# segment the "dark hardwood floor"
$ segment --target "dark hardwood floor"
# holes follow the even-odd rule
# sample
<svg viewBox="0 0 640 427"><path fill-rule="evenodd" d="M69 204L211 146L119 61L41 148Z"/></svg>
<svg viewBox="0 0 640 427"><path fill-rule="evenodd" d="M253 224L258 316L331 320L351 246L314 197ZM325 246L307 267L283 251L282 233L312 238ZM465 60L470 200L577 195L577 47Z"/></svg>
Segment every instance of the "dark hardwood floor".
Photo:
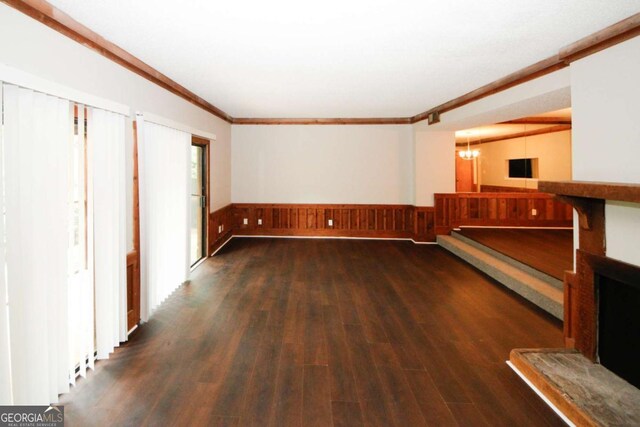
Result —
<svg viewBox="0 0 640 427"><path fill-rule="evenodd" d="M108 360L97 362L96 370L60 399L69 425L229 425L286 426L529 426L562 425L561 420L504 364L512 348L563 346L560 323L437 246L395 241L269 239L235 239L197 269L190 284L179 288L143 326Z"/></svg>
<svg viewBox="0 0 640 427"><path fill-rule="evenodd" d="M564 280L564 271L573 269L573 230L559 229L518 229L496 228L462 228L459 232L465 236L534 268L560 280Z"/></svg>

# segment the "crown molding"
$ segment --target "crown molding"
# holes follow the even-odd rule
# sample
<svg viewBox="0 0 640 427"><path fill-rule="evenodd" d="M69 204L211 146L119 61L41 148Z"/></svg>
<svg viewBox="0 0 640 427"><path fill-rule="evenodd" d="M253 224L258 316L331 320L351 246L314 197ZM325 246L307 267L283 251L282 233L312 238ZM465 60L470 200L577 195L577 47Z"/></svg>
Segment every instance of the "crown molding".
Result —
<svg viewBox="0 0 640 427"><path fill-rule="evenodd" d="M640 35L640 13L636 14L561 49L558 54L517 71L486 85L411 117L387 118L234 118L222 110L187 89L123 49L112 43L44 0L0 0L2 2L119 64L184 99L231 124L243 125L326 125L391 124L412 124L425 120L433 113L441 114L566 67L572 62L632 38Z"/></svg>
<svg viewBox="0 0 640 427"><path fill-rule="evenodd" d="M91 49L137 74L192 103L210 113L230 123L233 119L226 113L134 56L75 20L65 13L43 0L0 0L4 3L81 44Z"/></svg>
<svg viewBox="0 0 640 427"><path fill-rule="evenodd" d="M380 124L384 125L401 124L410 124L410 118L407 117L403 118L236 118L231 122L235 125L371 125Z"/></svg>

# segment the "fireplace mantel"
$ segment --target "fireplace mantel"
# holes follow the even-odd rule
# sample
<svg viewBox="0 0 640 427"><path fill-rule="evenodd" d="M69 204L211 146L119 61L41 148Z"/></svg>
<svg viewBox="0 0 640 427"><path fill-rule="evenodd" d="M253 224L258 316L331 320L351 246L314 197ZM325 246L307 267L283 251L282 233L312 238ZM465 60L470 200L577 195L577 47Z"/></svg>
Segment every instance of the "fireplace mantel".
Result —
<svg viewBox="0 0 640 427"><path fill-rule="evenodd" d="M640 185L636 184L617 183L607 182L571 181L539 181L538 188L539 191L569 197L596 199L629 202L640 203Z"/></svg>
<svg viewBox="0 0 640 427"><path fill-rule="evenodd" d="M575 251L576 261L575 271L565 271L564 290L564 333L566 349L514 350L511 356L511 362L572 420L578 425L637 425L640 418L640 390L627 383L631 398L618 399L617 391L620 387L616 385L613 392L604 393L595 398L596 394L587 394L587 400L575 396L575 390L585 390L584 381L593 381L593 386L600 391L606 390L611 381L602 378L613 378L616 384L616 376L599 363L598 344L598 309L601 280L614 280L621 285L640 282L640 266L626 264L606 256L605 202L610 201L640 203L640 185L608 182L562 181L539 181L538 190L552 195L575 208L579 219L579 243ZM567 384L557 381L558 377L544 375L547 368L560 369L567 357L579 362L582 369L578 372L569 372ZM600 421L605 413L610 415L605 423ZM592 371L603 372L607 375L592 375ZM542 360L541 364L531 363L536 358ZM626 406L628 401L635 402L630 406Z"/></svg>
<svg viewBox="0 0 640 427"><path fill-rule="evenodd" d="M634 184L603 182L573 181L539 181L538 191L555 194L558 199L573 206L578 213L580 230L593 232L594 236L585 236L585 246L581 244L581 248L594 253L601 253L599 249L600 239L604 245L604 206L606 200L640 203L640 185ZM598 238L602 235L602 239Z"/></svg>

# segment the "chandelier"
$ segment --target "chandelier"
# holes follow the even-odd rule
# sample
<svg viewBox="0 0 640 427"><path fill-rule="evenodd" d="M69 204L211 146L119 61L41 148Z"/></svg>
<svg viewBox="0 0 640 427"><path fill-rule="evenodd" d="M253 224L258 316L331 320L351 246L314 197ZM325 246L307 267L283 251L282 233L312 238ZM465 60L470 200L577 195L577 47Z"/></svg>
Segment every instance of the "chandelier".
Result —
<svg viewBox="0 0 640 427"><path fill-rule="evenodd" d="M465 160L471 160L478 157L480 153L479 150L471 150L470 148L469 135L467 132L467 149L465 150L460 150L458 153L461 158Z"/></svg>

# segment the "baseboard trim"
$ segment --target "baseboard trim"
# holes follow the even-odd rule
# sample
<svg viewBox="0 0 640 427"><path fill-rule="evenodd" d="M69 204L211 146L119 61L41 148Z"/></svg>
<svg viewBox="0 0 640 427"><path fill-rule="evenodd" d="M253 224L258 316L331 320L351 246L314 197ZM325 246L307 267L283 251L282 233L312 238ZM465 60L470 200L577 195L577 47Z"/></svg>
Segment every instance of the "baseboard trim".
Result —
<svg viewBox="0 0 640 427"><path fill-rule="evenodd" d="M540 227L532 226L471 226L461 225L461 226L453 228L455 230L459 230L465 228L470 228L493 229L530 229L551 230L573 230L573 227L551 226Z"/></svg>
<svg viewBox="0 0 640 427"><path fill-rule="evenodd" d="M238 235L234 234L227 239L220 247L213 252L210 256L214 256L219 251L230 241L235 238L264 238L287 239L324 239L329 240L329 239L352 240L366 240L389 241L407 241L417 245L437 245L437 242L425 242L417 241L412 238L401 238L379 237L362 237L340 236L317 236L305 235L301 236L287 235Z"/></svg>
<svg viewBox="0 0 640 427"><path fill-rule="evenodd" d="M213 251L210 256L213 256L223 248L227 243L233 239L234 235L230 235L222 244L218 246L218 248Z"/></svg>

